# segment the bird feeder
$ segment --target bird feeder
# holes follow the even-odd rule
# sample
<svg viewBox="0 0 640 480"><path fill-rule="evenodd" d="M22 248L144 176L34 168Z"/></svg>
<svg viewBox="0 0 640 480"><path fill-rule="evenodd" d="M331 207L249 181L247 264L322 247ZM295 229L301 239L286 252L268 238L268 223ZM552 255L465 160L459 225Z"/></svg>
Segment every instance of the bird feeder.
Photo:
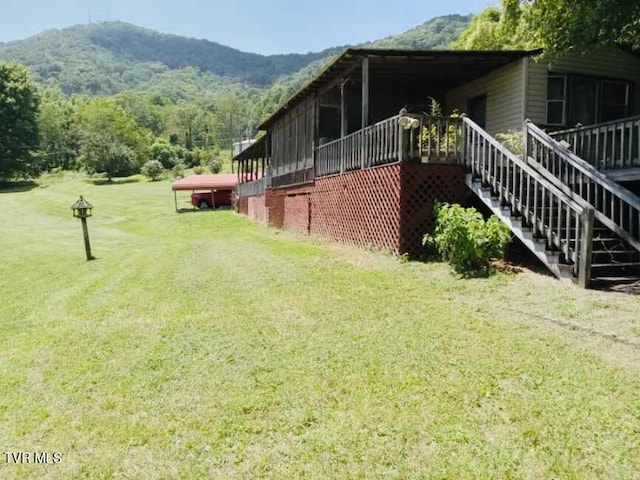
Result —
<svg viewBox="0 0 640 480"><path fill-rule="evenodd" d="M90 244L86 218L92 216L92 211L93 207L90 202L84 199L82 195L71 207L73 211L73 217L82 219L81 220L85 245L86 257L88 261L94 258L91 253Z"/></svg>

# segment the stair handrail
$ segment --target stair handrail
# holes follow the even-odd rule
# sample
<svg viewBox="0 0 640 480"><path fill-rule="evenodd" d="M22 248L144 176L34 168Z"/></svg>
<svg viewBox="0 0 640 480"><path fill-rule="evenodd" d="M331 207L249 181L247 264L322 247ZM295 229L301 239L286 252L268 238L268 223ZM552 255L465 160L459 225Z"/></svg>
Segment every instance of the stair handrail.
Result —
<svg viewBox="0 0 640 480"><path fill-rule="evenodd" d="M564 140L571 144L574 153L600 170L631 168L640 166L640 161L638 148L638 140L640 136L640 116L633 116L592 125L581 126L549 133L549 136L558 141Z"/></svg>
<svg viewBox="0 0 640 480"><path fill-rule="evenodd" d="M558 136L590 130L596 130L618 124L626 123L629 122L640 121L640 115L636 115L638 116L633 116L590 125L584 125L576 127L561 130L557 130L548 134L550 136L553 138Z"/></svg>
<svg viewBox="0 0 640 480"><path fill-rule="evenodd" d="M463 115L465 153L463 159L464 166L485 184L491 187L501 203L509 205L512 213L518 214L531 225L534 236L543 236L550 245L554 245L563 252L566 257L574 262L574 272L581 286L587 286L590 278L594 212L592 207L586 202L580 201L565 193L523 160L504 146L468 117ZM476 141L476 136L496 151L499 159L492 159L491 152L481 151L485 146ZM561 231L563 219L565 223L564 236ZM552 208L557 208L556 214L552 215ZM545 216L545 208L549 208L549 214ZM541 215L536 211L541 207ZM576 247L571 248L572 241Z"/></svg>
<svg viewBox="0 0 640 480"><path fill-rule="evenodd" d="M525 129L525 141L527 157L529 161L533 160L538 166L542 167L541 173L547 173L560 181L576 195L590 203L594 208L595 218L606 226L635 248L640 251L640 198L636 195L598 170L592 165L564 146L533 123L527 119ZM547 154L541 157L531 156L534 145L529 142L532 138L547 149ZM605 202L607 194L610 198L611 215L607 215ZM590 183L584 183L585 177L594 183L593 192ZM615 201L618 205L618 220L616 221ZM626 219L624 214L626 209ZM572 185L569 180L573 181Z"/></svg>

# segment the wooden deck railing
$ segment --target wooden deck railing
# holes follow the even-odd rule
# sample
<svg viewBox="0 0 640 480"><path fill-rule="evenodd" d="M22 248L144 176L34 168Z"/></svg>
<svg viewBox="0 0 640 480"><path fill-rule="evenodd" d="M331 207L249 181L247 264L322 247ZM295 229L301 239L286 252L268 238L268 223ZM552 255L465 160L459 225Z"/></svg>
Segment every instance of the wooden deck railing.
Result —
<svg viewBox="0 0 640 480"><path fill-rule="evenodd" d="M590 277L591 255L593 232L593 209L585 202L574 199L564 193L512 152L507 149L480 127L468 118L464 117L463 130L465 145L464 165L471 174L489 188L502 204L509 207L512 215L519 216L523 219L522 224L530 226L534 237L546 239L548 247L555 247L562 252L567 260L573 263L573 272L581 285L586 286Z"/></svg>
<svg viewBox="0 0 640 480"><path fill-rule="evenodd" d="M320 146L316 150L315 176L319 177L403 161L417 159L421 161L459 163L462 156L461 129L462 121L461 117L436 117L411 114L407 115L397 115L348 135Z"/></svg>
<svg viewBox="0 0 640 480"><path fill-rule="evenodd" d="M595 125L569 129L551 133L551 137L558 141L564 140L570 144L573 152L599 170L608 170L640 167L640 116L627 118Z"/></svg>
<svg viewBox="0 0 640 480"><path fill-rule="evenodd" d="M640 198L599 171L593 166L563 146L532 123L526 122L526 150L529 157L569 189L569 193L576 195L590 203L596 209L594 217L640 251Z"/></svg>
<svg viewBox="0 0 640 480"><path fill-rule="evenodd" d="M429 162L445 162L460 163L463 154L462 131L462 117L456 116L438 117L422 115L418 117L420 124L420 139L418 157Z"/></svg>
<svg viewBox="0 0 640 480"><path fill-rule="evenodd" d="M236 196L256 196L263 195L267 184L267 177L263 177L263 178L249 182L242 183L238 183L236 187Z"/></svg>
<svg viewBox="0 0 640 480"><path fill-rule="evenodd" d="M316 150L316 159L315 172L316 176L323 176L343 173L347 171L367 168L372 166L395 162L400 160L402 155L401 150L403 131L398 122L399 114L381 122L320 146Z"/></svg>

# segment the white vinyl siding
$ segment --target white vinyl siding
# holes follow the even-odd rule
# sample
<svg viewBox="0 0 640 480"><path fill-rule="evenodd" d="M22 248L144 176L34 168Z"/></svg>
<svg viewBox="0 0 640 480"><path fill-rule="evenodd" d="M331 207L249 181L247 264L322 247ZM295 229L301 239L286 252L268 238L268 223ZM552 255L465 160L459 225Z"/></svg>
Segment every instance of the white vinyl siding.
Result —
<svg viewBox="0 0 640 480"><path fill-rule="evenodd" d="M549 74L568 75L581 75L627 81L631 82L632 98L630 115L640 114L640 86L638 82L640 78L640 58L622 50L614 48L600 48L588 55L584 56L577 55L557 60L550 61L546 59L537 61L529 59L529 77L527 110L529 118L538 125L545 125L547 117L546 113L547 97L547 78Z"/></svg>
<svg viewBox="0 0 640 480"><path fill-rule="evenodd" d="M448 112L454 109L465 112L468 100L486 94L487 101L486 124L486 130L492 134L503 132L513 129L522 130L524 117L523 106L524 91L523 64L527 59L516 61L498 69L485 76L449 91L446 97L446 108Z"/></svg>

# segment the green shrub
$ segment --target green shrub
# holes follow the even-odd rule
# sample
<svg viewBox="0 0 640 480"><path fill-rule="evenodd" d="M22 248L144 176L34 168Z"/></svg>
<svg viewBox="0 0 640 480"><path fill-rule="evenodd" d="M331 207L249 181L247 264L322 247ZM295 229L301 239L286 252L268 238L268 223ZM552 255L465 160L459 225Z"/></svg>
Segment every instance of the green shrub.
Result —
<svg viewBox="0 0 640 480"><path fill-rule="evenodd" d="M456 204L436 204L436 227L433 235L424 235L423 244L435 246L444 260L448 261L453 267L456 272L466 275L488 275L490 271L490 260L495 259L504 259L505 250L511 238L510 230L498 217L493 216L485 222L481 213L474 208L464 208Z"/></svg>
<svg viewBox="0 0 640 480"><path fill-rule="evenodd" d="M199 166L201 165L194 167L193 172L194 170L194 174L199 175L203 174L206 170L204 166Z"/></svg>
<svg viewBox="0 0 640 480"><path fill-rule="evenodd" d="M185 165L181 163L177 163L173 168L172 170L172 174L174 178L179 179L183 178L185 174Z"/></svg>
<svg viewBox="0 0 640 480"><path fill-rule="evenodd" d="M525 151L524 140L524 136L522 131L512 129L505 132L496 133L495 138L501 143L509 150L519 156L523 156Z"/></svg>
<svg viewBox="0 0 640 480"><path fill-rule="evenodd" d="M142 174L148 177L153 181L158 180L161 176L163 172L163 166L161 162L157 160L149 160L142 166L141 171Z"/></svg>

